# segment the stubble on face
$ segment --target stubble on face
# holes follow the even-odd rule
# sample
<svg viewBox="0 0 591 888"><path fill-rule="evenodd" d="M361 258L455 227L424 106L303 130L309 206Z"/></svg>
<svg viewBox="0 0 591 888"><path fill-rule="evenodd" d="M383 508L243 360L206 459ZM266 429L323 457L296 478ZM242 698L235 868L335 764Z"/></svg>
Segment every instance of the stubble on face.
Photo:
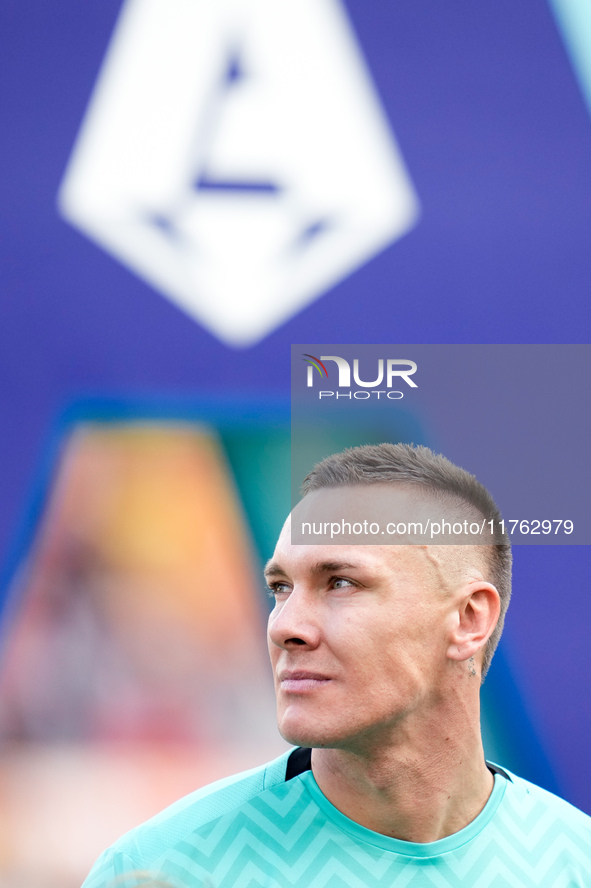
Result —
<svg viewBox="0 0 591 888"><path fill-rule="evenodd" d="M284 598L279 596L269 624L269 647L275 674L280 730L286 740L300 745L335 746L378 736L382 730L403 730L404 721L440 701L450 664L446 657L448 618L461 586L487 575L486 547L474 545L434 545L400 540L398 545L292 545L288 518L272 560L292 591ZM334 514L363 516L370 505L378 510L379 521L395 513L426 518L443 506L423 491L401 485L378 485L360 488L319 490L307 495L293 513L294 520L312 519L320 512L328 519ZM329 681L299 695L283 689L279 672L300 670L328 676ZM283 638L276 628L290 608L298 617L284 626ZM334 579L353 582L350 591L334 594ZM332 566L330 570L319 570L319 565Z"/></svg>
<svg viewBox="0 0 591 888"><path fill-rule="evenodd" d="M402 723L433 694L445 650L444 622L449 595L453 586L446 573L447 559L427 546L309 546L291 546L287 529L281 537L273 561L281 567L296 599L277 602L279 621L282 607L299 608L292 635L289 621L285 625L283 638L277 636L272 613L270 625L270 652L275 671L280 731L288 741L300 745L340 748L370 744L394 729L401 730ZM300 695L283 691L278 675L285 670L308 670L329 677L329 682ZM359 584L334 593L334 576L311 576L319 564L347 566L338 571L337 581Z"/></svg>

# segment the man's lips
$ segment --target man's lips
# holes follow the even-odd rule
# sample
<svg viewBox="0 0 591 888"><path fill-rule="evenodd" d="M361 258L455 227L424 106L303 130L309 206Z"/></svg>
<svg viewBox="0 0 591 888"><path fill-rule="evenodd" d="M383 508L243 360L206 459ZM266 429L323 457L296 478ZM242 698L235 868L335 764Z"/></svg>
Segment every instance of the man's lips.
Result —
<svg viewBox="0 0 591 888"><path fill-rule="evenodd" d="M298 692L300 693L314 690L328 683L332 679L322 674L305 670L283 670L278 675L281 690L285 692Z"/></svg>

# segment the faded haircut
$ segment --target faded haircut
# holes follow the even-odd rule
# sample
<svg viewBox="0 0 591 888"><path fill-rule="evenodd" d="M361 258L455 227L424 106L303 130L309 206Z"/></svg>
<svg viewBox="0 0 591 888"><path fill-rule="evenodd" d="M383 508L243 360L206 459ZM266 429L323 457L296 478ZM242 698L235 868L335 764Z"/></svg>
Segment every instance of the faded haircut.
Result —
<svg viewBox="0 0 591 888"><path fill-rule="evenodd" d="M328 457L316 465L303 481L302 495L326 488L391 483L418 486L439 500L462 506L471 513L476 512L488 522L492 520L494 529L492 545L479 547L486 552L489 575L487 579L496 587L500 598L500 615L496 626L483 651L482 675L485 676L502 633L505 617L511 594L511 575L512 557L509 537L501 522L501 514L491 494L473 475L426 447L418 445L384 443L377 445L365 445L348 449Z"/></svg>

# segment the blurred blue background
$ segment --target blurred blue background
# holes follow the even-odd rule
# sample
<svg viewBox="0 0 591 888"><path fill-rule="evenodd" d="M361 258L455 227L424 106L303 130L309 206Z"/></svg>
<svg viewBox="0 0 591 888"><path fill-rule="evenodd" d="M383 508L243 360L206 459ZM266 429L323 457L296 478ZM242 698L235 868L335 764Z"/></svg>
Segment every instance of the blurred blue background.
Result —
<svg viewBox="0 0 591 888"><path fill-rule="evenodd" d="M302 214L302 242L320 243L335 234L335 253L348 251L358 195L352 187L372 170L391 172L389 205L359 205L369 243L365 256L323 276L320 251L314 281L293 308L281 308L281 283L259 310L261 331L239 347L219 332L235 315L248 327L250 297L210 295L216 322L208 323L203 306L191 312L105 241L119 238L118 193L101 209L101 195L86 204L88 225L67 223L57 197L122 5L118 1L4 0L0 14L2 36L0 110L2 121L0 227L0 398L3 433L0 437L0 551L5 608L4 639L8 648L40 526L73 431L84 424L187 423L212 430L235 495L256 568L268 556L289 500L289 355L292 342L575 343L589 340L591 260L591 121L583 87L591 46L573 3L567 28L564 3L500 0L493 6L458 0L444 5L421 0L366 4L358 0L321 4L344 26L368 69L352 68L348 92L339 98L347 126L334 122L334 164L350 202L341 212ZM588 759L591 602L587 587L591 566L589 547L517 547L514 594L503 643L484 688L486 741L490 751L504 763L591 813L591 770ZM229 123L223 143L207 142L209 167L195 147L195 181L186 186L198 209L201 196L227 213L230 200L311 202L314 192L299 169L292 190L280 156L268 152L274 129L256 95L273 79L273 54L264 51L270 40L288 47L305 80L309 73L307 45L289 45L289 29L249 31L247 2L239 18L230 0L222 4L231 27L216 31L211 3L194 3L221 42L204 95L226 102L220 84L243 84L229 99L248 133L241 167L239 129ZM330 108L314 108L309 83L307 99L297 106L297 129L313 150L320 119L331 133ZM371 93L375 153L351 152L356 114ZM151 227L175 243L176 199L152 210ZM175 54L168 44L154 45L149 57L154 83ZM62 863L54 869L73 884L84 862ZM150 122L165 143L177 124L172 118ZM328 97L340 87L320 67L317 74ZM162 9L157 0L134 0L134 13ZM317 31L333 52L330 18ZM265 134L265 149L257 162L257 127ZM338 166L339 138L348 164ZM495 430L499 447L504 447L504 429ZM265 7L253 2L253 22ZM7 866L27 868L6 856ZM297 93L297 65L290 84Z"/></svg>

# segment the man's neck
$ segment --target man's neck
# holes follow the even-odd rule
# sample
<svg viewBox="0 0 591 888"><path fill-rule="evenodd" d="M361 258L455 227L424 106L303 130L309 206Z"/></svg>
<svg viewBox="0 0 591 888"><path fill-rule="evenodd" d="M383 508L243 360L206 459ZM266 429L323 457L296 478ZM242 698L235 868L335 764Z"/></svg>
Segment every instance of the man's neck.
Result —
<svg viewBox="0 0 591 888"><path fill-rule="evenodd" d="M424 728L418 741L416 736L397 737L395 742L381 744L375 748L362 747L342 749L321 748L312 750L312 771L321 791L338 810L359 824L376 832L406 841L423 843L432 842L457 832L475 819L484 807L492 791L495 780L485 763L478 725L471 731L464 730L454 735L443 731L435 724Z"/></svg>

